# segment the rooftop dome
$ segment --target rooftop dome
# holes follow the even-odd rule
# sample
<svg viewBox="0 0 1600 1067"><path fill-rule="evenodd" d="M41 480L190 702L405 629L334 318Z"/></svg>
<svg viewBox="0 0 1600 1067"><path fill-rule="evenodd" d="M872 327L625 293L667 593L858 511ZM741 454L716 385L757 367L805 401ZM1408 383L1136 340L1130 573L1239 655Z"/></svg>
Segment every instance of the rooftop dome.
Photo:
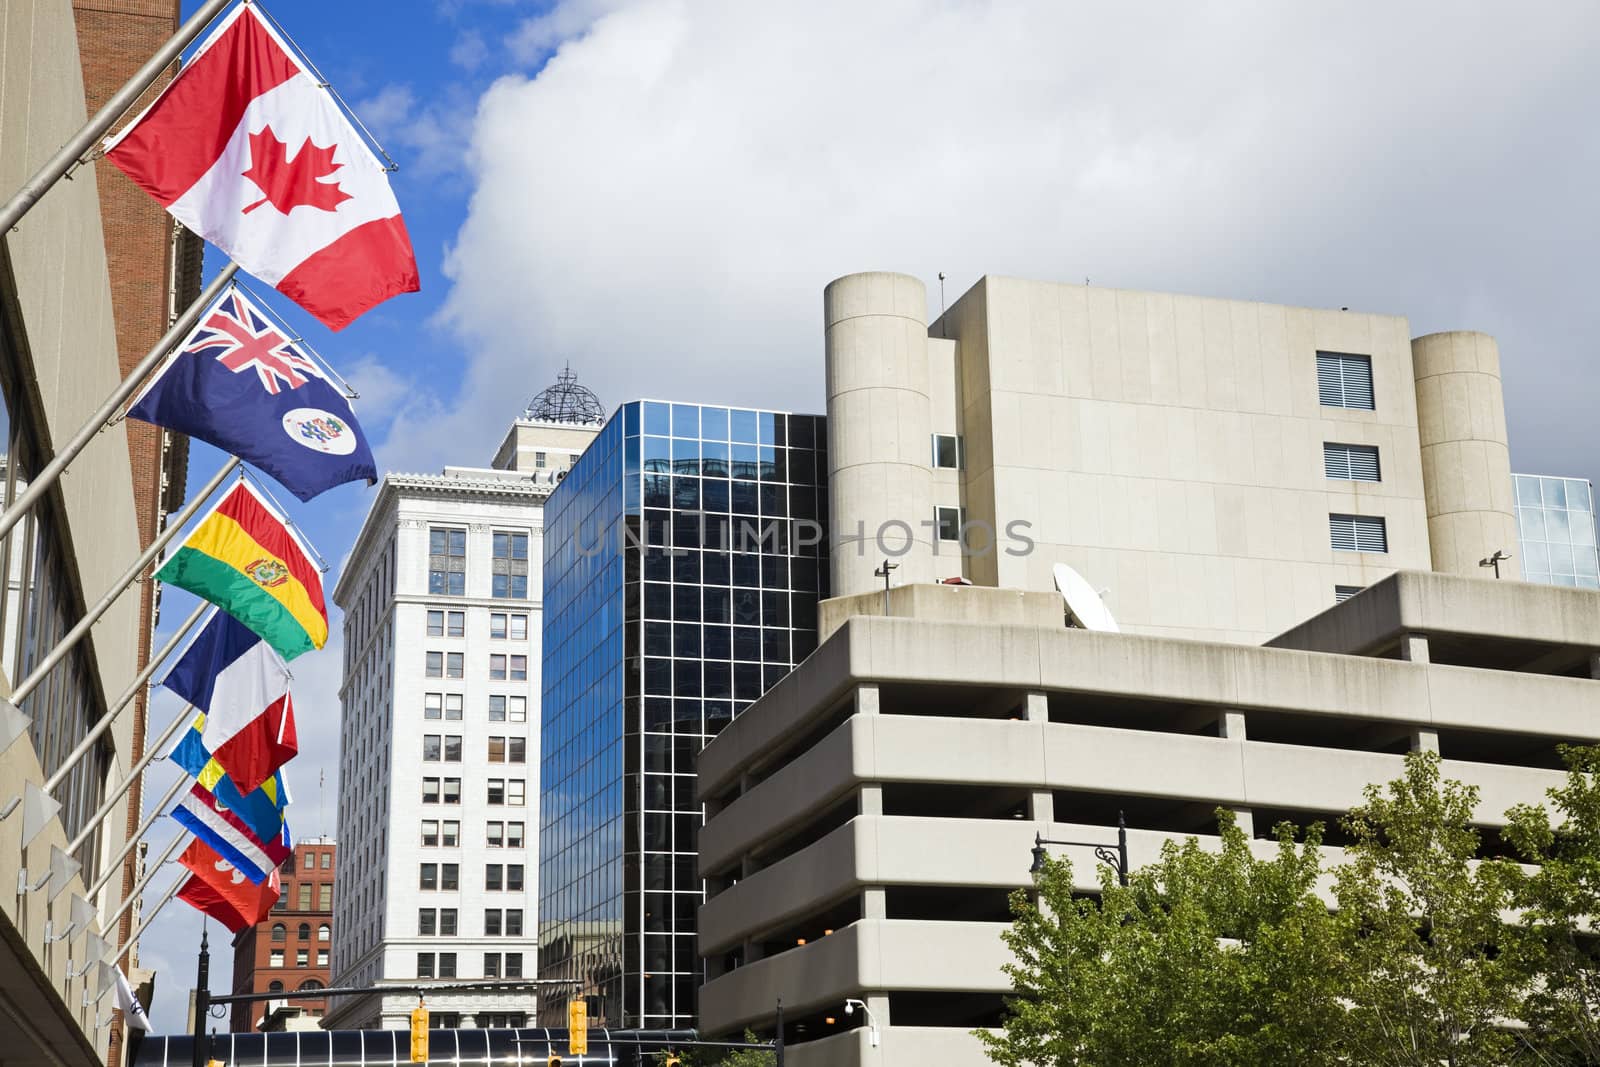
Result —
<svg viewBox="0 0 1600 1067"><path fill-rule="evenodd" d="M584 425L599 425L605 421L605 412L599 400L591 390L577 383L576 377L569 365L559 373L557 382L536 395L527 405L522 415L523 420Z"/></svg>

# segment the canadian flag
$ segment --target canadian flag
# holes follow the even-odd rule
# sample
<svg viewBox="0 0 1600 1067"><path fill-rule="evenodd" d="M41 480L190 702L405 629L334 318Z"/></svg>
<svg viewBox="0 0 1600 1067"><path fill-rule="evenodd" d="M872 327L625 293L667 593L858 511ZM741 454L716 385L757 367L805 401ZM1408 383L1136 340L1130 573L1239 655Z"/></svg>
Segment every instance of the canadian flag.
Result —
<svg viewBox="0 0 1600 1067"><path fill-rule="evenodd" d="M337 331L390 296L419 289L415 256L385 169L324 88L248 2L228 14L176 78L132 124L106 142L106 157L184 224Z"/></svg>

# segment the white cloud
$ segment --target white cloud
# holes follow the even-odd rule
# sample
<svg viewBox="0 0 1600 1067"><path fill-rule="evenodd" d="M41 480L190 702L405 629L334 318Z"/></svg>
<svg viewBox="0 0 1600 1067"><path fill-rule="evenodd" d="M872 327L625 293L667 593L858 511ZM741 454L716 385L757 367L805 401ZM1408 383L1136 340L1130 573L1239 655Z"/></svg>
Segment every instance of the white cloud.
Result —
<svg viewBox="0 0 1600 1067"><path fill-rule="evenodd" d="M481 34L474 32L468 32L459 36L450 51L450 58L453 63L469 71L476 70L489 56L489 50Z"/></svg>
<svg viewBox="0 0 1600 1067"><path fill-rule="evenodd" d="M477 187L446 268L454 283L443 317L473 353L454 408L408 442L418 455L484 458L508 417L568 359L608 405L645 393L817 409L820 405L820 290L833 276L863 269L900 269L929 279L946 270L951 298L985 272L1409 313L1416 331L1470 327L1500 335L1514 402L1544 388L1568 418L1581 418L1581 400L1548 384L1588 356L1577 346L1600 326L1584 280L1598 226L1590 186L1598 151L1588 104L1600 94L1600 71L1585 56L1600 21L1597 8L1549 5L1532 10L1365 4L1176 6L822 0L806 5L641 0L624 6L571 3L527 24L516 39L529 55L567 38L536 76L501 79L478 104L468 161ZM1544 463L1543 422L1513 412L1513 432Z"/></svg>

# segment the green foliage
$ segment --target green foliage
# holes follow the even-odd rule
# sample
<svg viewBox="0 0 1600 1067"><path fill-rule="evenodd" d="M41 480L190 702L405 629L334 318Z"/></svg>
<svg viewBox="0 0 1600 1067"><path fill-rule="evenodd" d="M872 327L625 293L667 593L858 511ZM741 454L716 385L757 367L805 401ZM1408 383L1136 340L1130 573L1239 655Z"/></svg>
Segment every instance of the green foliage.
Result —
<svg viewBox="0 0 1600 1067"><path fill-rule="evenodd" d="M1049 860L1037 881L1038 902L1019 890L1011 899L1016 922L1004 937L1017 960L1006 968L1017 989L1002 1031L978 1033L995 1062L1010 1067L1028 1064L1318 1064L1339 1062L1324 1050L1327 1028L1339 1013L1333 964L1333 922L1311 891L1319 873L1320 827L1311 827L1302 846L1295 843L1292 827L1282 826L1273 858L1258 859L1229 812L1219 810L1221 853L1204 851L1194 840L1167 844L1158 862L1135 873L1124 889L1102 870L1099 902L1074 896L1072 869L1066 860Z"/></svg>
<svg viewBox="0 0 1600 1067"><path fill-rule="evenodd" d="M1509 907L1517 868L1502 861L1474 862L1481 839L1470 823L1479 797L1475 788L1441 778L1439 756L1428 751L1409 754L1402 777L1386 786L1368 786L1363 804L1352 810L1344 822L1352 840L1335 882L1343 980L1350 1007L1341 1032L1355 1062L1460 1067L1504 1064L1517 1044L1502 1023L1517 1016L1527 975L1518 940L1508 936L1501 914Z"/></svg>
<svg viewBox="0 0 1600 1067"><path fill-rule="evenodd" d="M776 1053L770 1050L752 1049L687 1048L677 1051L682 1067L776 1067ZM746 1044L759 1044L763 1040L750 1030L746 1030L742 1039ZM663 1051L655 1054L651 1062L658 1067L664 1067L667 1061L667 1052Z"/></svg>
<svg viewBox="0 0 1600 1067"><path fill-rule="evenodd" d="M1561 752L1570 769L1565 784L1548 792L1559 818L1554 824L1544 806L1519 806L1511 810L1505 835L1526 862L1539 865L1533 874L1515 885L1514 903L1522 913L1524 942L1538 980L1532 983L1523 1015L1529 1026L1526 1043L1560 1062L1600 1063L1600 947L1594 934L1600 919L1600 768L1600 747L1564 747Z"/></svg>

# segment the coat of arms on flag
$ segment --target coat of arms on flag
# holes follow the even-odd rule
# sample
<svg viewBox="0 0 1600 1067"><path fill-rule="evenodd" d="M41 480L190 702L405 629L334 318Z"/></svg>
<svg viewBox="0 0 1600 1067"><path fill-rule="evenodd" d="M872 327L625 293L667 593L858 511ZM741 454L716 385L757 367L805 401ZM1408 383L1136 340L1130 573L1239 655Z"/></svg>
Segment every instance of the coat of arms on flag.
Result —
<svg viewBox="0 0 1600 1067"><path fill-rule="evenodd" d="M221 249L244 268L290 297L332 329L341 329L365 311L392 296L420 288L414 253L385 169L322 84L250 4L241 4L228 14L159 97L131 125L107 141L105 157L188 227Z"/></svg>
<svg viewBox="0 0 1600 1067"><path fill-rule="evenodd" d="M236 287L230 287L201 318L197 326L129 407L128 416L189 435L231 453L267 472L303 501L336 485L355 480L376 481L374 458L348 399L323 373L320 367Z"/></svg>

